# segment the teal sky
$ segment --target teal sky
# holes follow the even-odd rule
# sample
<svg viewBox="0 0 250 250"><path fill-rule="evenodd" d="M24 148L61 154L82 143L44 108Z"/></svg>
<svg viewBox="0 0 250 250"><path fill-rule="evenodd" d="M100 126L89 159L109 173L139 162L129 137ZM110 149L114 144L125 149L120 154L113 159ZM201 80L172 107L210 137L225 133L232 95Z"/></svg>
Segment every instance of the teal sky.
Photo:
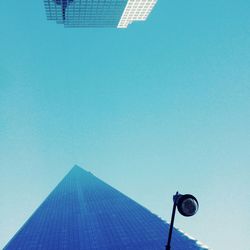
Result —
<svg viewBox="0 0 250 250"><path fill-rule="evenodd" d="M245 250L249 247L250 217L249 185L250 169L250 0L170 1L160 0L146 22L134 24L123 30L111 29L65 29L61 26L46 20L43 1L0 1L0 160L0 247L1 249L74 164L78 164L164 218L170 220L172 205L172 196L176 191L195 194L200 202L200 211L193 218L176 217L176 226L216 250Z"/></svg>

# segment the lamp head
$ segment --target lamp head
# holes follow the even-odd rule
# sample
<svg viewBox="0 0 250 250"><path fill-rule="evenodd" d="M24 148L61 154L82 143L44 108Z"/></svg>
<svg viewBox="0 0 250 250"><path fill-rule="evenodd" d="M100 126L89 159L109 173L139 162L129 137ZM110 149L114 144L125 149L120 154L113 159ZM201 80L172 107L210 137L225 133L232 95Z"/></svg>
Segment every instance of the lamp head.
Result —
<svg viewBox="0 0 250 250"><path fill-rule="evenodd" d="M188 217L192 216L196 214L199 208L199 204L197 200L194 196L189 194L184 194L186 195L177 195L179 196L176 202L178 210L182 215Z"/></svg>

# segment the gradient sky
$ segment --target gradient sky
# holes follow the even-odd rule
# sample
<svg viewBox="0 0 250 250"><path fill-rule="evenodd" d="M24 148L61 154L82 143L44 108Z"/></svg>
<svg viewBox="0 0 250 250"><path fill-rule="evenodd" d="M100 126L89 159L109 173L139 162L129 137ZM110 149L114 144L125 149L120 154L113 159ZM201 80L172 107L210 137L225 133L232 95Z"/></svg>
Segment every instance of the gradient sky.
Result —
<svg viewBox="0 0 250 250"><path fill-rule="evenodd" d="M250 214L250 72L250 0L171 1L160 0L147 22L133 24L126 30L108 29L68 29L46 20L43 1L28 0L24 1L0 1L0 173L0 248L2 248L74 164L78 164L164 218L170 220L172 205L172 196L176 191L195 194L200 202L200 209L197 215L191 218L185 218L177 215L175 225L215 250L245 250L249 248Z"/></svg>

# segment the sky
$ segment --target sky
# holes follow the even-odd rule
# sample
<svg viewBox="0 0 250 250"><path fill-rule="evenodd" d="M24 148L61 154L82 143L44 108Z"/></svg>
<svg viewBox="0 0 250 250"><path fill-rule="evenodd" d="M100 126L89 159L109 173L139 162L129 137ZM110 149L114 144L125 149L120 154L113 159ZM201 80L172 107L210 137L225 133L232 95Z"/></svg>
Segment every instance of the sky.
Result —
<svg viewBox="0 0 250 250"><path fill-rule="evenodd" d="M177 190L181 193L190 193L196 196L200 204L200 209L194 217L188 218L176 215L175 226L215 250L245 250L249 247L250 217L250 169L250 2L246 0L173 1L159 0L148 20L130 25L128 29L67 29L46 19L43 1L0 1L0 189L0 249L4 246L72 167L76 164L84 168L168 221L170 220L172 205L172 196Z"/></svg>

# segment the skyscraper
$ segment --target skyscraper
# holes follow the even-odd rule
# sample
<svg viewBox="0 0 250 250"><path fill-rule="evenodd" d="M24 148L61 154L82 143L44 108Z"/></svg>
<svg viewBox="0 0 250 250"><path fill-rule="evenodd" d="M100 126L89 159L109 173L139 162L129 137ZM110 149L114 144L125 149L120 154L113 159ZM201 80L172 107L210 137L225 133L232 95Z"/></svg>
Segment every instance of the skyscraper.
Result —
<svg viewBox="0 0 250 250"><path fill-rule="evenodd" d="M63 249L72 250L147 250L164 250L167 238L168 224L152 213L148 210L88 172L79 167L75 166L58 185L24 225L8 243L4 250L59 250ZM172 241L174 250L192 250L204 249L193 240L176 230L174 230Z"/></svg>
<svg viewBox="0 0 250 250"><path fill-rule="evenodd" d="M49 20L53 20L59 23L64 24L65 27L103 27L126 28L130 24L135 21L145 21L152 10L157 1L158 0L44 0L45 8L48 21Z"/></svg>

